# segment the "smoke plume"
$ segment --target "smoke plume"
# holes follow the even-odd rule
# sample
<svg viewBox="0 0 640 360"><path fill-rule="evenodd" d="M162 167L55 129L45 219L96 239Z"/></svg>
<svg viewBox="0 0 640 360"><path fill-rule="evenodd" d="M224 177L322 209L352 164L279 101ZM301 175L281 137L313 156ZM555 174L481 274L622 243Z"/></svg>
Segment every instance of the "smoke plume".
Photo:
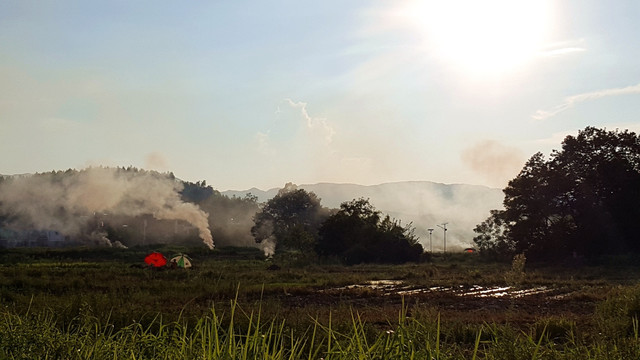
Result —
<svg viewBox="0 0 640 360"><path fill-rule="evenodd" d="M97 213L107 213L120 216L134 216L150 215L159 220L184 220L198 229L200 238L212 250L214 246L208 223L208 215L196 205L182 201L180 194L184 184L171 176L149 171L100 167L76 171L56 172L8 178L0 183L0 205L3 211L10 214L9 221L11 226L24 229L55 230L68 235L80 234L89 217Z"/></svg>
<svg viewBox="0 0 640 360"><path fill-rule="evenodd" d="M89 235L89 239L94 243L101 245L108 246L106 247L126 248L128 248L121 243L121 242L116 240L112 242L107 236L107 233L102 231L94 231Z"/></svg>
<svg viewBox="0 0 640 360"><path fill-rule="evenodd" d="M495 140L483 140L472 145L464 150L461 156L462 161L476 173L483 176L495 186L504 187L508 180L516 176L518 172L522 167L526 159L519 149L505 145Z"/></svg>

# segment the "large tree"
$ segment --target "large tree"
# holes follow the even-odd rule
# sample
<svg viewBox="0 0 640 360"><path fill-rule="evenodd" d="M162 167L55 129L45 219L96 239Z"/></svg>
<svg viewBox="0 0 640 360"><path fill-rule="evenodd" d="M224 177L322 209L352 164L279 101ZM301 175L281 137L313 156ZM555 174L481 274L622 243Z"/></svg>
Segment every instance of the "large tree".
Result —
<svg viewBox="0 0 640 360"><path fill-rule="evenodd" d="M304 252L313 252L318 235L318 229L329 214L329 210L321 206L320 200L315 193L306 191L298 188L294 184L288 183L283 189L279 190L278 194L267 202L261 210L255 214L254 225L250 230L256 242L260 243L264 241L274 241L276 245L276 250L290 250Z"/></svg>
<svg viewBox="0 0 640 360"><path fill-rule="evenodd" d="M553 152L548 160L539 152L529 160L516 178L510 181L505 190L504 211L494 211L488 220L477 226L475 230L479 235L474 239L481 249L494 251L501 246L503 252L527 252L529 258L553 258L577 254L590 256L631 251L640 253L640 166L640 137L630 131L609 131L588 126L576 136L567 136L562 143L561 150Z"/></svg>
<svg viewBox="0 0 640 360"><path fill-rule="evenodd" d="M345 263L352 264L372 262L389 263L401 263L409 261L418 261L423 251L414 234L411 224L403 227L396 221L391 219L388 215L384 216L378 211L364 198L342 203L339 211L328 218L320 229L320 237L317 247L318 254L326 257L335 256Z"/></svg>

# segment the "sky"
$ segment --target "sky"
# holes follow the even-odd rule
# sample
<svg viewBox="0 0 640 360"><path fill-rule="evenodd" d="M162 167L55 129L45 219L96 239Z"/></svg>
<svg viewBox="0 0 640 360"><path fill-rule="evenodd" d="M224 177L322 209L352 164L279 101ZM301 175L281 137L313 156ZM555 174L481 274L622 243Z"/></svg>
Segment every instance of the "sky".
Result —
<svg viewBox="0 0 640 360"><path fill-rule="evenodd" d="M501 188L516 176L528 158L539 151L547 155L559 147L563 138L589 126L640 132L640 2L633 0L567 0L333 1L133 1L3 0L0 6L0 174L8 175L101 166L128 166L173 173L184 181L205 181L217 190L270 189L291 182L298 184L329 182L369 185L400 181L427 181L474 184Z"/></svg>

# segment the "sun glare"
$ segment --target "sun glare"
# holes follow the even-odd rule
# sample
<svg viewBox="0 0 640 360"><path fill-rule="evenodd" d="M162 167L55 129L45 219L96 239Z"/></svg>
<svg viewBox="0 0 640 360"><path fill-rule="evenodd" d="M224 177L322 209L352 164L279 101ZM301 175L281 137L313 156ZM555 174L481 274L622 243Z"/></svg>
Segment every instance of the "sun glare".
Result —
<svg viewBox="0 0 640 360"><path fill-rule="evenodd" d="M486 0L480 1L472 0L424 1L416 0L403 10L404 15L421 34L424 39L427 51L460 70L475 75L495 75L512 71L532 60L543 46L546 38L549 34L551 22L551 8L549 0Z"/></svg>

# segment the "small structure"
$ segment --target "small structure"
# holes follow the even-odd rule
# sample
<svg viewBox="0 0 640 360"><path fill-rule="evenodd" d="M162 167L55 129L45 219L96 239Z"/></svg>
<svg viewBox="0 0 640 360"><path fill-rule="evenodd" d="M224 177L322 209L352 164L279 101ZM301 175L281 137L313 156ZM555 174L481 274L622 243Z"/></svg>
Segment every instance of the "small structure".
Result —
<svg viewBox="0 0 640 360"><path fill-rule="evenodd" d="M186 254L182 254L173 255L175 256L171 258L171 267L186 268L191 268L192 266L190 259Z"/></svg>
<svg viewBox="0 0 640 360"><path fill-rule="evenodd" d="M152 252L145 257L144 262L149 265L154 267L155 268L159 268L164 266L167 264L167 260L165 256L158 252Z"/></svg>
<svg viewBox="0 0 640 360"><path fill-rule="evenodd" d="M462 251L465 253L473 254L477 252L478 251L474 248L466 248Z"/></svg>

